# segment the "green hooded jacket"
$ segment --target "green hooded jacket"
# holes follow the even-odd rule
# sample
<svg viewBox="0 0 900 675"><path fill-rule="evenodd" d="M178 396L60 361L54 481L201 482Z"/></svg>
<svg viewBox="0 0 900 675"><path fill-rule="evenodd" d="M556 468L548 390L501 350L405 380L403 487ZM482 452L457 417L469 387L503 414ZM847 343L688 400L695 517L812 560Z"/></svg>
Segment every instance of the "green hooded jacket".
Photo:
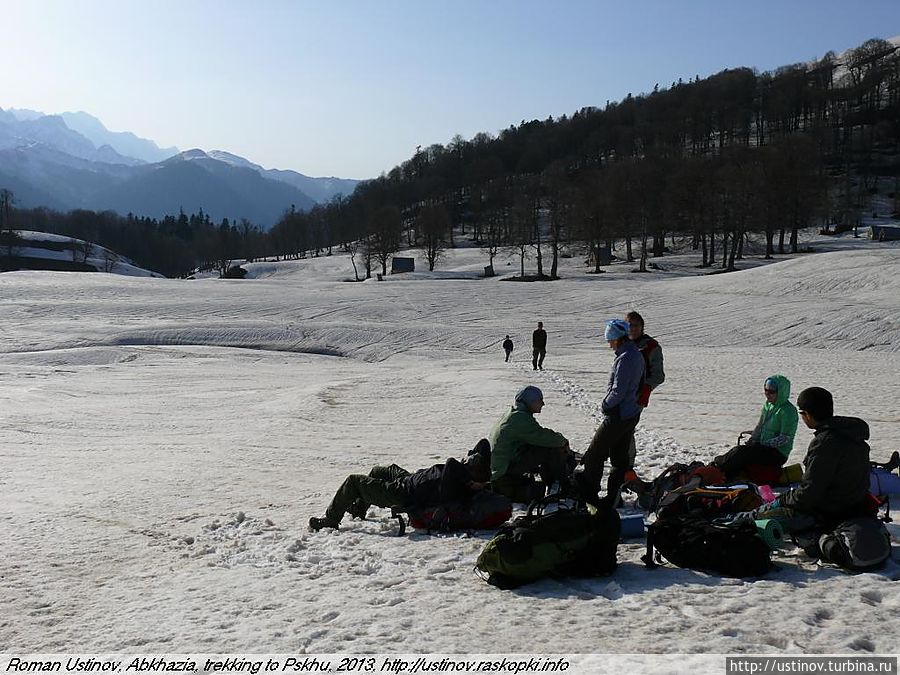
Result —
<svg viewBox="0 0 900 675"><path fill-rule="evenodd" d="M517 406L504 415L496 424L491 431L489 438L492 450L491 457L491 480L497 480L506 474L518 448L524 445L529 445L547 447L561 447L567 444L567 440L562 434L540 425L529 410Z"/></svg>
<svg viewBox="0 0 900 675"><path fill-rule="evenodd" d="M789 400L791 383L784 375L773 375L768 378L777 382L777 395L774 403L767 402L763 405L759 420L751 436L751 441L767 446L777 448L786 459L792 450L799 419L797 409Z"/></svg>

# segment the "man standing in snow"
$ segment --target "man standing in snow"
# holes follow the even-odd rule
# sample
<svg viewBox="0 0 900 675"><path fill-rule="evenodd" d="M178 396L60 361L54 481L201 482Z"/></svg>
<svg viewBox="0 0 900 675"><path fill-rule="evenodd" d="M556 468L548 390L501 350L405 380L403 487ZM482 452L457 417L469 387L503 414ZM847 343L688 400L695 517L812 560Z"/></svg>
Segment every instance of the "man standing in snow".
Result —
<svg viewBox="0 0 900 675"><path fill-rule="evenodd" d="M505 362L508 362L514 347L513 343L508 334L506 337L502 345L506 355Z"/></svg>
<svg viewBox="0 0 900 675"><path fill-rule="evenodd" d="M315 531L325 528L337 529L345 513L350 513L352 517L364 518L369 506L373 504L382 507L409 507L424 508L462 500L485 487L490 477L490 446L486 439L482 439L461 463L452 457L443 463L411 473L395 464L374 467L368 475L356 474L347 477L336 493L327 509L324 517L311 517L308 526Z"/></svg>
<svg viewBox="0 0 900 675"><path fill-rule="evenodd" d="M533 370L543 370L542 365L546 354L547 334L543 327L542 322L538 322L538 327L533 333Z"/></svg>
<svg viewBox="0 0 900 675"><path fill-rule="evenodd" d="M625 317L629 327L629 338L639 350L644 359L645 365L645 373L643 385L638 393L638 404L644 408L648 406L651 392L665 381L665 375L663 365L663 352L657 341L644 332L644 319L637 311L629 311Z"/></svg>
<svg viewBox="0 0 900 675"><path fill-rule="evenodd" d="M491 463L491 484L494 492L504 495L517 502L527 502L538 496L533 479L525 474L540 473L544 489L558 481L562 488L568 488L568 469L569 443L562 434L540 425L534 417L544 406L543 394L537 386L527 386L517 393L513 407L496 424L488 437L492 448Z"/></svg>
<svg viewBox="0 0 900 675"><path fill-rule="evenodd" d="M598 496L603 476L605 461L610 459L611 469L607 486L606 506L612 508L617 505L627 474L633 467L635 457L633 435L640 418L642 409L638 402L638 393L644 377L644 359L637 347L629 338L629 323L620 319L606 321L604 336L609 346L616 354L609 377L607 391L601 405L603 418L588 449L583 456L581 465L574 475L576 488L580 497L590 504L599 507L603 505Z"/></svg>

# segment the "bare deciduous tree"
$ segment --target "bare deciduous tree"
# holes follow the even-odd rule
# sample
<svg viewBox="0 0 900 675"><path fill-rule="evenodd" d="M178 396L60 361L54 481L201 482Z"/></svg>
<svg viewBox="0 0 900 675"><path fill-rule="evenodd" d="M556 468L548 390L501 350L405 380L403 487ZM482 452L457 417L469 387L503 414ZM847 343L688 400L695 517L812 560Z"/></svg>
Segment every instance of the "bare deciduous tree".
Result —
<svg viewBox="0 0 900 675"><path fill-rule="evenodd" d="M433 271L437 261L444 255L446 244L446 238L451 225L450 218L445 208L439 205L426 205L419 210L416 219L416 229L418 246L428 263L429 271Z"/></svg>

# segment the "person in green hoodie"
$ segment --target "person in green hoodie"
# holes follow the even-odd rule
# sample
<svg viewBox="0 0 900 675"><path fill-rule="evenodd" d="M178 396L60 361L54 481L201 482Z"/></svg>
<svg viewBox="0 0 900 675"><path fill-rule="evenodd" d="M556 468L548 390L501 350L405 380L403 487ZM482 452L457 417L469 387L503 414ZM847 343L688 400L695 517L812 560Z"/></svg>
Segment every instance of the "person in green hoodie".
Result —
<svg viewBox="0 0 900 675"><path fill-rule="evenodd" d="M791 453L799 419L796 407L789 401L790 391L790 382L784 375L773 375L765 380L764 391L766 399L756 426L750 433L749 443L738 445L723 455L715 458L713 464L722 470L728 480L736 479L749 465L761 465L781 468Z"/></svg>
<svg viewBox="0 0 900 675"><path fill-rule="evenodd" d="M568 440L560 433L540 425L534 417L544 406L543 393L536 386L527 386L517 393L513 407L494 426L489 436L491 448L491 485L494 492L504 495L517 502L526 502L543 495L543 491L555 482L559 482L561 490L568 490L568 458L570 453ZM541 476L543 484L538 486L528 474L536 473Z"/></svg>

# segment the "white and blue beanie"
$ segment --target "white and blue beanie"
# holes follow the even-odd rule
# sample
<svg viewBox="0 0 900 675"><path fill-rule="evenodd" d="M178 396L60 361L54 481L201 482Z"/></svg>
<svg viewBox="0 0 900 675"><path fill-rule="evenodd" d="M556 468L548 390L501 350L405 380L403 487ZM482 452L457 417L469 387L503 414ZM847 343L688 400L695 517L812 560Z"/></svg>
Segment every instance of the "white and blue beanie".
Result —
<svg viewBox="0 0 900 675"><path fill-rule="evenodd" d="M629 325L627 321L620 319L614 319L606 322L605 327L604 336L607 341L619 339L628 336L629 329Z"/></svg>

